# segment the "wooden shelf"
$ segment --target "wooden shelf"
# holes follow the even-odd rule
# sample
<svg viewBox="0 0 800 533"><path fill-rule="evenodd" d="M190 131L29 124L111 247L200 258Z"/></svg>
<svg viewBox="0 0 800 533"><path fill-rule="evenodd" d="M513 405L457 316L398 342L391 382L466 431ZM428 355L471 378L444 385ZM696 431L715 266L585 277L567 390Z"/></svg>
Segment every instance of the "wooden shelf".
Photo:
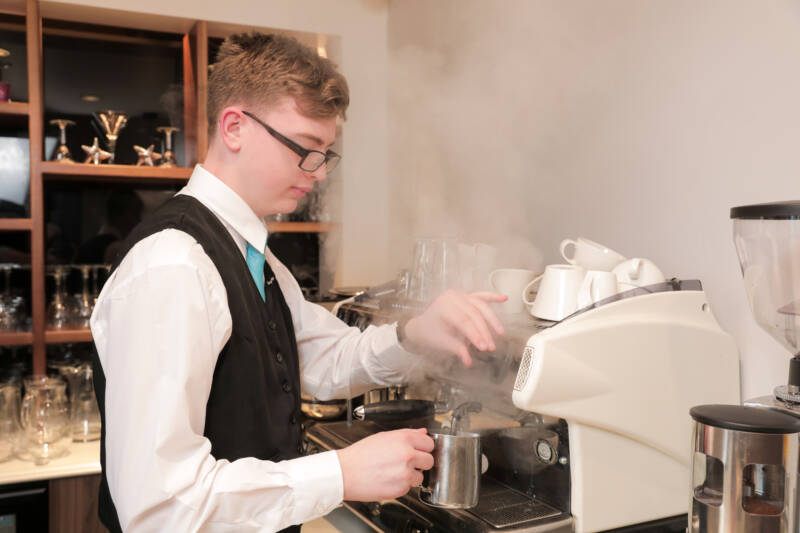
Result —
<svg viewBox="0 0 800 533"><path fill-rule="evenodd" d="M74 165L48 161L40 163L43 177L48 180L53 180L117 182L130 182L146 184L151 183L155 184L162 183L186 182L190 178L193 168L177 167L169 168L126 165L95 165L78 163Z"/></svg>
<svg viewBox="0 0 800 533"><path fill-rule="evenodd" d="M32 220L29 218L0 218L0 231L30 231L32 228Z"/></svg>
<svg viewBox="0 0 800 533"><path fill-rule="evenodd" d="M87 329L83 329L79 330L47 330L45 333L45 343L67 343L88 342L92 342L93 338L92 337L91 330Z"/></svg>
<svg viewBox="0 0 800 533"><path fill-rule="evenodd" d="M11 346L28 345L33 343L33 336L32 332L0 332L0 346Z"/></svg>
<svg viewBox="0 0 800 533"><path fill-rule="evenodd" d="M0 102L0 125L19 126L26 127L28 122L29 104L25 102Z"/></svg>
<svg viewBox="0 0 800 533"><path fill-rule="evenodd" d="M269 233L323 233L328 232L334 229L336 225L332 223L310 222L268 222L267 225Z"/></svg>
<svg viewBox="0 0 800 533"><path fill-rule="evenodd" d="M27 102L0 102L0 115L17 115L26 116L28 115L29 105Z"/></svg>

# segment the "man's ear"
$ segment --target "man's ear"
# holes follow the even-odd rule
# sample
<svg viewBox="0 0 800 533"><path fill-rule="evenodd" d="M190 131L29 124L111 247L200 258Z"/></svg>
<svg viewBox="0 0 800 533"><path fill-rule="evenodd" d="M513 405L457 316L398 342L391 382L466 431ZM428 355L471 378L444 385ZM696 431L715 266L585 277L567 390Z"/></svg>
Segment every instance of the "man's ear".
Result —
<svg viewBox="0 0 800 533"><path fill-rule="evenodd" d="M237 152L241 149L242 143L241 134L242 136L242 124L244 117L240 109L233 107L226 107L221 112L219 116L218 130L221 140L228 150L232 152Z"/></svg>

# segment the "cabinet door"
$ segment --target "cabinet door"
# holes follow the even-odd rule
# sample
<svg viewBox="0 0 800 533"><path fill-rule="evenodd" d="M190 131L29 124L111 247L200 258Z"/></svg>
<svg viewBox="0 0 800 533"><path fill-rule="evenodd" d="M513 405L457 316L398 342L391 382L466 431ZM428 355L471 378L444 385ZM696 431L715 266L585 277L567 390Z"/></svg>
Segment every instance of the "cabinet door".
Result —
<svg viewBox="0 0 800 533"><path fill-rule="evenodd" d="M50 533L107 533L108 531L100 522L98 516L98 492L101 476L97 475L55 479L50 481L50 490L49 509L50 513L49 528Z"/></svg>

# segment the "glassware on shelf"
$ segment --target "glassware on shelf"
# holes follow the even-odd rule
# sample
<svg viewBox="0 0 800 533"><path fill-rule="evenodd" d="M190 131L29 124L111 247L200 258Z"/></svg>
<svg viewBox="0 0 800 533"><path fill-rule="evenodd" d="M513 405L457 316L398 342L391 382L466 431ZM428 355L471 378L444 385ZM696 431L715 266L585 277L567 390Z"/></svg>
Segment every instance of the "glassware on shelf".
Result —
<svg viewBox="0 0 800 533"><path fill-rule="evenodd" d="M50 121L50 124L58 126L60 131L59 138L59 144L56 149L52 159L52 161L69 164L76 163L72 158L70 151L66 143L66 127L75 125L75 122L67 119L55 119Z"/></svg>
<svg viewBox="0 0 800 533"><path fill-rule="evenodd" d="M78 442L85 442L100 439L101 420L94 390L92 365L88 362L79 362L77 363L63 365L59 367L60 374L68 381L69 389L70 413L70 432L72 440Z"/></svg>
<svg viewBox="0 0 800 533"><path fill-rule="evenodd" d="M157 127L157 131L165 134L165 148L160 165L159 166L167 168L177 166L177 161L173 152L172 134L181 130L179 128L168 126Z"/></svg>
<svg viewBox="0 0 800 533"><path fill-rule="evenodd" d="M25 392L20 413L22 432L18 447L17 454L21 459L33 461L37 466L46 464L51 460L65 454L71 441L68 401L66 395L66 383L59 377L35 375L24 379Z"/></svg>
<svg viewBox="0 0 800 533"><path fill-rule="evenodd" d="M106 273L103 283L108 280L112 266L108 264L95 264L91 265L92 271L92 301L93 307L96 306L102 286L99 282L99 273L102 268Z"/></svg>
<svg viewBox="0 0 800 533"><path fill-rule="evenodd" d="M127 123L128 116L125 112L112 110L99 111L94 113L95 118L99 124L107 140L108 152L110 153L109 162L114 164L116 144L120 133Z"/></svg>
<svg viewBox="0 0 800 533"><path fill-rule="evenodd" d="M90 320L94 305L94 299L89 290L89 277L93 265L84 264L72 266L80 271L82 276L82 294L76 295L76 302L75 325L78 329L88 329L90 326Z"/></svg>
<svg viewBox="0 0 800 533"><path fill-rule="evenodd" d="M68 269L66 265L54 265L47 267L47 273L54 276L55 284L55 291L52 299L47 309L47 324L48 328L57 330L69 328L71 324L73 315L70 309L64 283Z"/></svg>
<svg viewBox="0 0 800 533"><path fill-rule="evenodd" d="M10 290L10 279L13 265L8 263L0 264L0 271L2 271L4 276L4 291L0 298L0 330L5 331L12 331L15 329L16 319L12 304Z"/></svg>
<svg viewBox="0 0 800 533"><path fill-rule="evenodd" d="M19 424L20 404L20 387L18 382L14 381L5 381L0 384L0 461L6 461L12 457L19 437L20 428Z"/></svg>
<svg viewBox="0 0 800 533"><path fill-rule="evenodd" d="M13 270L22 268L21 265L9 263L1 263L0 270L3 274L3 292L0 296L0 331L15 331L24 329L25 321L25 299L21 296L17 296L12 293L11 286L11 277Z"/></svg>

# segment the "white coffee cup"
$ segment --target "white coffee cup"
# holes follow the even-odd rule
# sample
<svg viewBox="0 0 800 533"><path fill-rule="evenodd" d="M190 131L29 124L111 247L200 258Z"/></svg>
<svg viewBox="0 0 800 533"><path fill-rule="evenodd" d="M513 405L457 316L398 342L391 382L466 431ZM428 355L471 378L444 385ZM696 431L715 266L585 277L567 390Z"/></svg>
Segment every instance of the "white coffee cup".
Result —
<svg viewBox="0 0 800 533"><path fill-rule="evenodd" d="M558 321L574 313L577 309L577 296L586 272L583 266L558 264L547 266L543 275L536 278L523 289L521 297L524 303L530 305L529 311L531 315L545 320ZM535 300L531 302L528 296L531 290L538 282L539 286Z"/></svg>
<svg viewBox="0 0 800 533"><path fill-rule="evenodd" d="M563 240L560 245L560 250L561 254L568 263L582 266L588 270L610 271L617 265L626 259L625 257L603 245L582 237L580 237L576 240L568 239ZM571 257L566 254L567 250L571 245L573 248L573 253Z"/></svg>
<svg viewBox="0 0 800 533"><path fill-rule="evenodd" d="M592 270L587 272L578 293L577 302L578 309L582 309L614 295L618 292L618 282L616 276L613 272Z"/></svg>
<svg viewBox="0 0 800 533"><path fill-rule="evenodd" d="M621 263L616 267L613 270L618 282L623 288L632 286L639 287L661 283L665 282L665 277L662 271L650 260L641 258L632 258Z"/></svg>
<svg viewBox="0 0 800 533"><path fill-rule="evenodd" d="M524 269L515 269L506 268L493 270L489 276L489 282L491 287L494 291L508 296L508 300L501 305L501 311L506 314L515 314L524 312L526 308L519 296L523 288L529 284L536 276L535 271Z"/></svg>

